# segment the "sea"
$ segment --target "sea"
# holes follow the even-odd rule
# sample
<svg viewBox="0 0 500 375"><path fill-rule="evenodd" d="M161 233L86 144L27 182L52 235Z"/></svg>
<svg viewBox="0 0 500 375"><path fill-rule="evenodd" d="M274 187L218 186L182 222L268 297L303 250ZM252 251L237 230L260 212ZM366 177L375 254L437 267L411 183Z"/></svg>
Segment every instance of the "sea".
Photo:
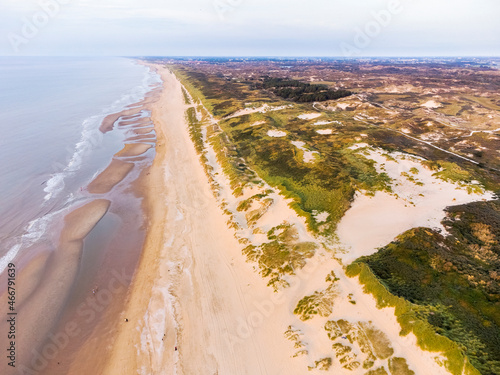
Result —
<svg viewBox="0 0 500 375"><path fill-rule="evenodd" d="M85 186L109 164L113 155L123 147L125 132L113 131L104 134L99 131L99 126L106 115L118 112L127 106L143 99L153 85L160 82L159 76L137 61L127 58L8 57L0 57L0 276L6 269L7 265L22 256L52 235L50 229L52 224L79 202L86 199Z"/></svg>

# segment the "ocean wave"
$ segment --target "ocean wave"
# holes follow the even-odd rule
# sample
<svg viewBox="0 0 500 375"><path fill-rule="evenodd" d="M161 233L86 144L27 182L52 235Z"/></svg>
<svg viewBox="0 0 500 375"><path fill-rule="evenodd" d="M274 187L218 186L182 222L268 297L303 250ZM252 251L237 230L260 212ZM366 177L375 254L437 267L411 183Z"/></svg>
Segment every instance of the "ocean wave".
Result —
<svg viewBox="0 0 500 375"><path fill-rule="evenodd" d="M161 82L161 77L144 66L144 75L140 84L127 91L123 95L106 107L102 109L101 113L89 117L82 122L82 129L79 141L72 147L68 149L68 153L72 156L66 164L54 162L53 169L59 171L51 174L49 179L45 183L43 190L46 193L44 197L44 205L58 197L64 190L66 185L65 180L79 171L85 161L86 156L102 143L103 135L99 130L99 126L104 118L109 114L119 112L129 105L141 101L151 89L150 85ZM58 206L63 208L30 221L24 228L24 233L17 238L11 239L15 242L4 255L0 257L0 273L2 273L13 260L18 256L19 252L28 247L33 245L43 237L55 215L61 213L70 202L72 197L75 198L74 192L68 192L68 196Z"/></svg>
<svg viewBox="0 0 500 375"><path fill-rule="evenodd" d="M145 68L145 73L140 84L126 92L118 99L102 110L101 114L92 116L83 121L82 131L80 140L75 146L70 160L66 166L58 165L58 163L54 163L55 167L63 170L60 172L53 173L46 183L44 189L45 194L44 199L45 203L59 195L64 190L66 178L79 170L85 158L85 156L102 143L102 134L98 129L100 124L107 115L121 111L127 106L138 102L144 99L146 95L151 89L150 85L161 82L160 75Z"/></svg>
<svg viewBox="0 0 500 375"><path fill-rule="evenodd" d="M12 262L22 248L26 248L34 244L41 239L46 232L49 225L54 217L65 210L63 209L47 214L39 218L35 219L28 223L26 227L25 233L21 236L18 243L11 247L7 253L0 258L0 274L7 268L8 264Z"/></svg>

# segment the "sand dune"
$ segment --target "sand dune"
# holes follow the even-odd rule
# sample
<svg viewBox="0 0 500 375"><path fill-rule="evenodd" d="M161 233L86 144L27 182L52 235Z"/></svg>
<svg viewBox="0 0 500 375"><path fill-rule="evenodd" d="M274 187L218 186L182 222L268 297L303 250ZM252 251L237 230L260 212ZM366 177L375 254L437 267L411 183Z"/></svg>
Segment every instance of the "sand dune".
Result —
<svg viewBox="0 0 500 375"><path fill-rule="evenodd" d="M390 341L396 355L406 358L410 367L420 374L446 374L445 370L435 362L440 353L429 353L417 348L415 336L402 337L393 309L378 310L374 298L364 293L357 280L346 277L340 264L325 250L318 251L305 268L289 279L291 286L275 293L242 254L243 245L236 241L234 230L228 227L227 218L219 207L189 136L184 115L185 106L180 84L167 69L158 68L164 81L164 93L152 112L158 139L157 157L151 170L147 203L151 222L145 248L122 319L126 317L129 321L119 329L112 354L102 374L285 374L326 373L319 370L308 371L308 366L314 366L314 361L326 356L332 356L332 342L323 330L327 319L346 319L354 324L374 324ZM337 294L333 302L336 306L331 316L302 321L292 312L300 298L326 287L325 278L333 269L339 278ZM285 218L293 220L304 238L311 238L305 229L305 224L288 205L287 200L277 198L268 212L259 222L260 226L275 226ZM307 355L293 358L298 349L283 336L289 325L298 330L306 346ZM335 364L327 373L364 374L365 369L347 370L334 358ZM349 298L354 298L358 304L349 303ZM214 156L208 153L207 158L212 160ZM225 177L219 174L222 183Z"/></svg>
<svg viewBox="0 0 500 375"><path fill-rule="evenodd" d="M392 160L388 160L382 155L384 151L376 149L370 151L368 157L376 161L376 165L379 172L386 172L393 181L392 188L394 193L378 192L372 197L358 193L350 208L340 222L338 226L338 234L340 242L346 247L346 252L338 256L348 263L361 256L375 253L378 247L388 244L398 235L414 227L423 227L436 228L445 231L440 223L445 214L444 210L447 206L463 204L484 199L492 199L493 195L489 193L481 194L469 194L466 185L462 187L454 183L441 180L434 176L435 172L422 165L421 160L398 153L391 154ZM358 144L362 146L367 144Z"/></svg>

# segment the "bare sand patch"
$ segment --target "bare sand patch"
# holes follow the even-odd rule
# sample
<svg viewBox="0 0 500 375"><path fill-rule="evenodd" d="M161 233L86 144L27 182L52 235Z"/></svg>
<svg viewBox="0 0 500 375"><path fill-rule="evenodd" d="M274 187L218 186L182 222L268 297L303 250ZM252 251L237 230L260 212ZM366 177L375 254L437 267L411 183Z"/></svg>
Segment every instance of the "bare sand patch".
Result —
<svg viewBox="0 0 500 375"><path fill-rule="evenodd" d="M426 102L422 104L421 103L421 107L425 107L427 108L434 109L442 107L442 104L434 100L430 100Z"/></svg>
<svg viewBox="0 0 500 375"><path fill-rule="evenodd" d="M341 125L343 124L339 121L336 120L332 121L318 121L312 124L314 126L327 125L332 124L336 124Z"/></svg>
<svg viewBox="0 0 500 375"><path fill-rule="evenodd" d="M317 113L310 113L302 114L298 116L296 116L300 119L305 120L309 120L317 118L321 116L323 114L315 112Z"/></svg>
<svg viewBox="0 0 500 375"><path fill-rule="evenodd" d="M388 244L398 235L414 227L427 227L445 231L440 222L444 217L444 210L447 206L463 204L484 199L492 199L493 195L489 192L482 194L469 194L466 187L453 183L444 181L434 176L434 172L425 167L419 159L399 153L392 153L388 156L395 160L388 160L384 155L384 151L376 149L369 149L369 157L377 162L377 171L387 173L393 181L392 185L393 195L386 192L376 192L375 196L371 197L358 192L352 205L340 222L337 231L340 241L345 247L346 253L339 255L345 262L349 263L361 256L375 253L378 247ZM368 146L365 144L357 144L350 148L355 149Z"/></svg>
<svg viewBox="0 0 500 375"><path fill-rule="evenodd" d="M329 135L333 133L333 130L331 129L320 129L316 130L317 133L323 135Z"/></svg>
<svg viewBox="0 0 500 375"><path fill-rule="evenodd" d="M336 103L336 108L337 108L341 110L345 110L350 107L351 103Z"/></svg>
<svg viewBox="0 0 500 375"><path fill-rule="evenodd" d="M269 130L267 133L268 136L273 137L282 137L286 136L287 133L283 131L277 130Z"/></svg>
<svg viewBox="0 0 500 375"><path fill-rule="evenodd" d="M266 123L266 121L257 121L253 123L252 122L251 126L255 126L262 125Z"/></svg>
<svg viewBox="0 0 500 375"><path fill-rule="evenodd" d="M267 104L265 104L260 107L255 107L247 108L239 110L232 114L225 117L224 118L224 119L228 119L250 114L255 113L265 113L271 111L277 111L289 108L291 108L294 106L292 104L288 105L276 106L270 106Z"/></svg>
<svg viewBox="0 0 500 375"><path fill-rule="evenodd" d="M305 147L305 142L299 141L292 141L291 144L300 149L303 153L303 161L307 163L315 161L319 153L315 151L311 151Z"/></svg>

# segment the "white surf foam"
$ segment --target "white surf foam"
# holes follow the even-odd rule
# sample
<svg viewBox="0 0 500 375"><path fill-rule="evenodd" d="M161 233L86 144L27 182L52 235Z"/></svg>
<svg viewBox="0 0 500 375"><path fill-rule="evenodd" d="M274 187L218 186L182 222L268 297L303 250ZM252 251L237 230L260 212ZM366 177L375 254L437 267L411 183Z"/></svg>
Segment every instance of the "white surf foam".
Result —
<svg viewBox="0 0 500 375"><path fill-rule="evenodd" d="M60 165L54 163L55 169L62 169L62 171L54 173L46 183L43 190L47 194L43 197L45 202L57 197L64 190L66 177L76 172L81 168L86 156L102 142L103 136L98 128L102 121L107 115L121 111L128 105L141 101L151 89L151 85L162 81L157 73L146 70L140 85L136 86L124 94L110 105L102 110L101 114L91 116L84 120L82 126L82 133L79 141L75 146L70 160L66 166Z"/></svg>

